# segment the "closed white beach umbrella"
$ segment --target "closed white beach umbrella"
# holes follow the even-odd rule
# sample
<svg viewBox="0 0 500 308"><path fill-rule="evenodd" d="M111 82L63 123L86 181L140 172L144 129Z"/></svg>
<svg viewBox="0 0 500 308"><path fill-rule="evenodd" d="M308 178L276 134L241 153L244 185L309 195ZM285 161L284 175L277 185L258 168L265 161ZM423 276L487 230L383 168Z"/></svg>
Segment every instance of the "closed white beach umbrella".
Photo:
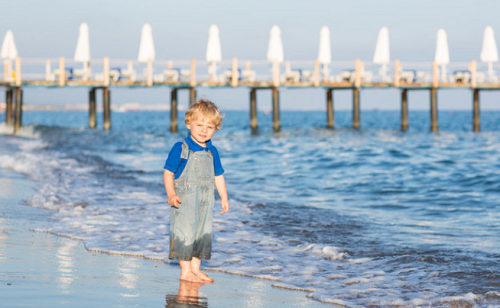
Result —
<svg viewBox="0 0 500 308"><path fill-rule="evenodd" d="M386 27L382 27L379 32L378 36L374 55L373 59L373 63L381 65L380 75L385 77L387 72L387 66L390 62L390 51L389 36L389 32Z"/></svg>
<svg viewBox="0 0 500 308"><path fill-rule="evenodd" d="M0 58L5 59L14 60L18 55L16 46L14 40L14 36L11 30L8 30L4 38L0 54Z"/></svg>
<svg viewBox="0 0 500 308"><path fill-rule="evenodd" d="M331 62L331 54L330 33L329 29L327 26L323 26L320 31L320 37L318 57L318 62L323 65L323 80L327 81L328 77L328 66Z"/></svg>
<svg viewBox="0 0 500 308"><path fill-rule="evenodd" d="M206 53L206 60L209 62L218 62L222 60L221 53L221 46L219 32L219 28L215 25L211 25L209 31L209 35Z"/></svg>
<svg viewBox="0 0 500 308"><path fill-rule="evenodd" d="M434 59L437 64L441 66L441 70L442 70L441 74L443 82L444 81L446 81L446 66L450 61L449 56L449 52L446 33L444 29L439 29L437 35L437 39L435 57Z"/></svg>
<svg viewBox="0 0 500 308"><path fill-rule="evenodd" d="M389 32L387 28L386 27L382 27L379 32L375 50L373 61L376 64L382 65L386 65L390 63L390 51L389 36Z"/></svg>
<svg viewBox="0 0 500 308"><path fill-rule="evenodd" d="M437 35L437 40L435 56L435 61L436 61L438 65L444 65L448 64L450 60L449 57L449 52L446 33L444 29L439 29Z"/></svg>
<svg viewBox="0 0 500 308"><path fill-rule="evenodd" d="M89 29L88 25L85 22L80 25L79 31L79 35L75 52L74 59L77 62L81 62L88 63L90 60L90 52L89 33Z"/></svg>
<svg viewBox="0 0 500 308"><path fill-rule="evenodd" d="M209 75L213 78L216 74L216 63L222 61L221 52L221 46L219 32L219 28L215 25L211 25L209 31L209 35L206 53L206 59L209 64Z"/></svg>
<svg viewBox="0 0 500 308"><path fill-rule="evenodd" d="M330 36L330 32L329 27L325 26L321 28L320 35L319 51L318 56L318 60L320 64L330 64L331 62L331 51Z"/></svg>
<svg viewBox="0 0 500 308"><path fill-rule="evenodd" d="M276 59L279 63L283 62L284 57L283 56L283 47L281 39L281 32L278 26L274 25L276 26L273 26L270 32L270 37L268 47L267 56L267 60L273 63Z"/></svg>
<svg viewBox="0 0 500 308"><path fill-rule="evenodd" d="M8 30L4 38L0 53L0 58L8 60L8 77L13 76L12 69L13 67L12 62L18 55L14 40L14 36L11 30Z"/></svg>
<svg viewBox="0 0 500 308"><path fill-rule="evenodd" d="M153 40L152 29L152 28L148 23L144 24L144 25L142 29L140 45L138 60L140 62L148 62L149 59L154 60L155 58L155 49Z"/></svg>
<svg viewBox="0 0 500 308"><path fill-rule="evenodd" d="M493 76L494 74L492 65L494 62L498 62L499 58L498 57L498 53L493 29L488 25L485 29L484 33L482 49L481 53L480 58L482 62L488 63L488 70L489 76Z"/></svg>

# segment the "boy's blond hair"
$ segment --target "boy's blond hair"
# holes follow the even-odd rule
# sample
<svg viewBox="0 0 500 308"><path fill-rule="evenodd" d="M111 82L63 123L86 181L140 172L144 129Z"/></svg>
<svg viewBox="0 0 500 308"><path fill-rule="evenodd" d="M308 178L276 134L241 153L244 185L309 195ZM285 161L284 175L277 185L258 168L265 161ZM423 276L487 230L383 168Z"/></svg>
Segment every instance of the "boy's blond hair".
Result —
<svg viewBox="0 0 500 308"><path fill-rule="evenodd" d="M198 119L208 120L214 124L217 130L222 129L222 121L224 118L224 116L216 105L212 102L206 99L199 99L188 110L185 115L185 122L188 126L192 122Z"/></svg>

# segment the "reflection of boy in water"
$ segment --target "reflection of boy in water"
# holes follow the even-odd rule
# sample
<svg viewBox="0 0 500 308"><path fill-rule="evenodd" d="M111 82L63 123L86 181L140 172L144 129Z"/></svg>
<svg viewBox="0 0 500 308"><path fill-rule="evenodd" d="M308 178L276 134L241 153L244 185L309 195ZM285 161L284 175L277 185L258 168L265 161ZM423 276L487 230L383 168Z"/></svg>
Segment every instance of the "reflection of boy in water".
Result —
<svg viewBox="0 0 500 308"><path fill-rule="evenodd" d="M208 303L206 298L202 297L202 298L198 297L198 288L204 283L198 283L181 280L180 283L178 294L167 294L166 299L166 308L185 307L198 307L203 308L208 307Z"/></svg>
<svg viewBox="0 0 500 308"><path fill-rule="evenodd" d="M164 181L169 203L172 207L170 218L170 248L169 259L179 260L181 271L180 279L193 282L213 282L212 278L200 271L201 260L207 260L211 259L212 237L212 227L214 200L214 182L221 199L222 210L220 214L226 213L229 209L229 205L224 177L224 172L217 149L211 144L211 139L216 130L220 129L223 116L215 104L207 100L200 99L186 112L185 122L189 132L188 136L183 142L179 142L174 145L170 152L164 168Z"/></svg>

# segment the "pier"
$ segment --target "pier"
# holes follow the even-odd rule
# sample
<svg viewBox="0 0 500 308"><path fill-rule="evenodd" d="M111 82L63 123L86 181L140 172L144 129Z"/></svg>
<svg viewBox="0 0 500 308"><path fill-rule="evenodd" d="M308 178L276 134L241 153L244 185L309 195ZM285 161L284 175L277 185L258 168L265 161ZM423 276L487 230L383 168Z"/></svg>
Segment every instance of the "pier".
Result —
<svg viewBox="0 0 500 308"><path fill-rule="evenodd" d="M112 60L107 57L82 64L62 57L55 59L22 59L18 56L14 61L4 60L4 77L0 84L5 90L5 123L13 127L15 133L22 125L23 89L33 87L60 88L89 88L89 128L97 128L96 97L99 91L103 98L103 129L110 129L112 125L111 116L111 92L113 88L142 88L163 87L170 90L170 132L178 132L178 90L188 90L190 105L196 101L196 89L201 87L220 88L232 88L243 87L249 89L250 118L249 126L254 133L258 130L257 106L257 91L268 90L272 98L272 108L273 130L277 132L281 130L280 117L280 106L287 102L280 102L280 88L315 88L325 91L326 99L326 115L325 128L335 128L334 103L334 92L340 90L352 91L352 129L361 129L360 111L361 107L360 92L364 89L401 89L401 131L407 131L410 126L408 115L408 91L429 91L430 117L430 131L437 132L439 128L437 90L471 89L472 104L471 120L474 132L480 131L480 108L479 95L481 90L500 90L500 79L486 75L485 68L472 61L468 63L450 63L447 68L453 73L445 75L446 68L441 68L434 62L402 62L395 60L382 70L375 64L358 60L353 61L333 62L327 66L320 67L318 60L273 62L232 59L228 61L219 61L215 67L206 61L190 60L159 60L143 62L128 60Z"/></svg>

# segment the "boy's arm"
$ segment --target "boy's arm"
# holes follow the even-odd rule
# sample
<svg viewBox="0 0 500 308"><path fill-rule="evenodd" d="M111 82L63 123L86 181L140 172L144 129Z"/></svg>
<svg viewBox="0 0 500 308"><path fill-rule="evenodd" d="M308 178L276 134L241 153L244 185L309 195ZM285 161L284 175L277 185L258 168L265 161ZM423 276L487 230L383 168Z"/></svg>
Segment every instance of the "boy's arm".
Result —
<svg viewBox="0 0 500 308"><path fill-rule="evenodd" d="M215 177L215 185L219 194L221 201L222 211L218 214L223 214L229 211L229 205L227 192L226 187L225 180L223 175L220 175Z"/></svg>
<svg viewBox="0 0 500 308"><path fill-rule="evenodd" d="M165 169L163 177L166 191L167 193L169 206L170 205L175 207L178 208L178 203L182 203L181 202L180 198L176 195L174 187L174 173L171 172Z"/></svg>

